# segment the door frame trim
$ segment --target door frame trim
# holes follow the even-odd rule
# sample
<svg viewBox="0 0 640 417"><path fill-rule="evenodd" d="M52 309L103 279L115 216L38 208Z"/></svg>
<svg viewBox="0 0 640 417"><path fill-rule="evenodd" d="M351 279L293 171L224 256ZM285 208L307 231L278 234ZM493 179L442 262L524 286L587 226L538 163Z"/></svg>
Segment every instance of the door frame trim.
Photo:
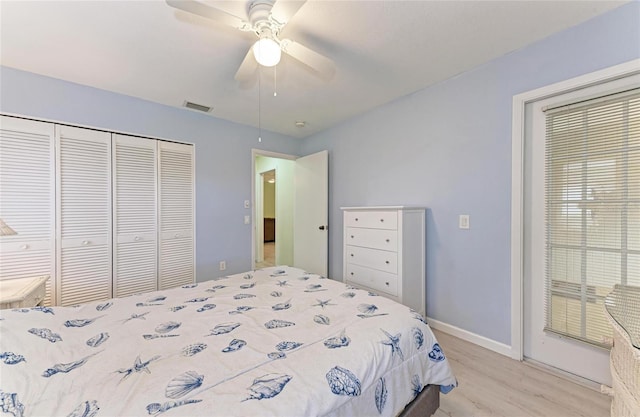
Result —
<svg viewBox="0 0 640 417"><path fill-rule="evenodd" d="M252 221L251 228L251 270L255 269L256 259L256 220L257 216L256 205L256 157L259 156L291 160L295 160L299 158L299 156L252 148L251 151L251 217Z"/></svg>
<svg viewBox="0 0 640 417"><path fill-rule="evenodd" d="M550 85L518 94L513 96L512 107L512 174L511 197L511 358L523 361L524 329L523 323L524 317L523 301L524 293L524 190L523 184L524 178L524 162L525 108L526 104L558 95L640 73L640 59L635 59L624 63L569 79Z"/></svg>

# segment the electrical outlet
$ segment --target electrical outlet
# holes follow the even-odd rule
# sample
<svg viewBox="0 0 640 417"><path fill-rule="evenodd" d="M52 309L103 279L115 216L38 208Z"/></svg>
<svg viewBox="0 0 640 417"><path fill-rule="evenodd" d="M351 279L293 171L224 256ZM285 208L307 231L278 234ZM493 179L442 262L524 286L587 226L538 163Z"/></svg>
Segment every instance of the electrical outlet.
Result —
<svg viewBox="0 0 640 417"><path fill-rule="evenodd" d="M470 227L470 216L468 215L460 215L459 218L459 228L462 229L469 229Z"/></svg>
<svg viewBox="0 0 640 417"><path fill-rule="evenodd" d="M219 264L219 270L222 271L226 270L226 261L220 261Z"/></svg>
<svg viewBox="0 0 640 417"><path fill-rule="evenodd" d="M249 215L245 215L244 218L244 224L246 225L250 224L250 220L251 220Z"/></svg>

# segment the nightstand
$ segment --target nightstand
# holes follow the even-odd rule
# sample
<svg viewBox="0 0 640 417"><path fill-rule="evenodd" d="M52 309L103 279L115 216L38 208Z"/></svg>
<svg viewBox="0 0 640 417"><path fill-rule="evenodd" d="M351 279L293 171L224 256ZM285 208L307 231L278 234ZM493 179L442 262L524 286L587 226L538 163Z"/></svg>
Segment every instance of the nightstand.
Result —
<svg viewBox="0 0 640 417"><path fill-rule="evenodd" d="M46 282L50 276L40 276L40 277L16 279L4 280L0 280L0 309L13 308L32 307L36 306L44 299L46 290Z"/></svg>

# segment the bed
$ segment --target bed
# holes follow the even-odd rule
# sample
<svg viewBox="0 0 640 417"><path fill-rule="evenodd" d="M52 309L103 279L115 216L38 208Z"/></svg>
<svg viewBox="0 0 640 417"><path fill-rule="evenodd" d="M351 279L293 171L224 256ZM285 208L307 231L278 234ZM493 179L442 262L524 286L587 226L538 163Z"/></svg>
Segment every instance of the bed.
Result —
<svg viewBox="0 0 640 417"><path fill-rule="evenodd" d="M421 315L384 297L290 267L274 267L156 292L71 307L40 307L0 311L0 406L4 414L18 416L124 416L128 415L315 416L399 415L423 415L432 413L440 392L448 392L457 384L444 353Z"/></svg>

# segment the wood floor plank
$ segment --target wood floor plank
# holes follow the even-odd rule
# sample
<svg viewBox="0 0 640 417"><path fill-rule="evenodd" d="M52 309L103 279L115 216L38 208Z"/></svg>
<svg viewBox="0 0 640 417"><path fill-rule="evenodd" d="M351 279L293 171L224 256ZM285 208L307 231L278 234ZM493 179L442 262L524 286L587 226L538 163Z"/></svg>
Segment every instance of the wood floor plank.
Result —
<svg viewBox="0 0 640 417"><path fill-rule="evenodd" d="M440 409L436 412L435 417L462 417L475 416L510 417L609 417L611 400L608 396L559 376L514 360L494 352L444 333L433 330L437 338L450 362L459 383L458 387L448 394L440 396Z"/></svg>

